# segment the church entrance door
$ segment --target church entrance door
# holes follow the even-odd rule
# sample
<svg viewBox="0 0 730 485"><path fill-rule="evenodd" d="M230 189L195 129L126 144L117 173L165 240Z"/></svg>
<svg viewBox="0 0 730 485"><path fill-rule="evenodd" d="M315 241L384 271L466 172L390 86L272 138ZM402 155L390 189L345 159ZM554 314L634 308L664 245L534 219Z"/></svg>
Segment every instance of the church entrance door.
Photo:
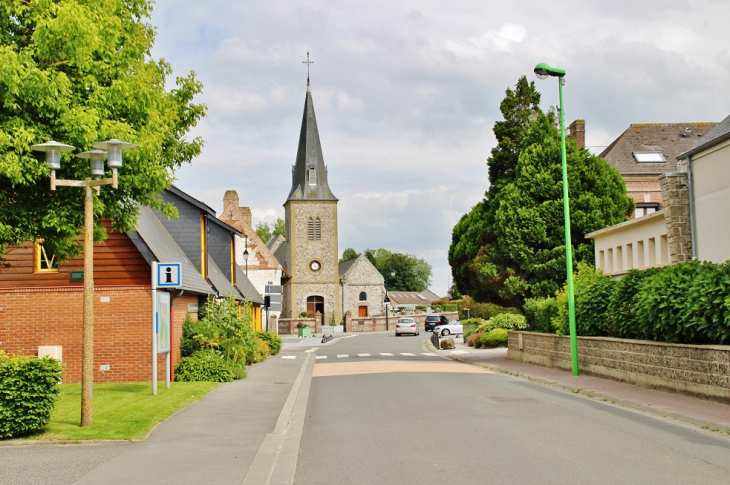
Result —
<svg viewBox="0 0 730 485"><path fill-rule="evenodd" d="M321 296L311 296L307 298L307 314L308 318L313 318L318 311L324 316L324 298Z"/></svg>

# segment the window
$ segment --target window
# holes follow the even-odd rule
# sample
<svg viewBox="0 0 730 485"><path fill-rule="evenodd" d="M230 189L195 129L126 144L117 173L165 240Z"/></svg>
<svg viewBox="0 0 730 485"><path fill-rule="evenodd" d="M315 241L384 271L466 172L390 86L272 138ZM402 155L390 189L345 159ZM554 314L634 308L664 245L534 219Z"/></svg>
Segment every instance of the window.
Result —
<svg viewBox="0 0 730 485"><path fill-rule="evenodd" d="M659 204L637 204L635 211L634 218L638 218L655 212L659 210Z"/></svg>
<svg viewBox="0 0 730 485"><path fill-rule="evenodd" d="M308 220L308 239L310 240L314 240L314 222L313 218L310 217Z"/></svg>
<svg viewBox="0 0 730 485"><path fill-rule="evenodd" d="M35 243L34 248L34 272L58 272L58 263L55 256L46 251L41 241Z"/></svg>
<svg viewBox="0 0 730 485"><path fill-rule="evenodd" d="M361 292L359 295L359 301L367 301L367 297L366 292Z"/></svg>
<svg viewBox="0 0 730 485"><path fill-rule="evenodd" d="M308 181L309 185L317 185L316 170L313 164L309 166L308 175Z"/></svg>
<svg viewBox="0 0 730 485"><path fill-rule="evenodd" d="M640 163L665 163L666 161L661 153L656 151L647 151L645 152L633 152L633 155L636 161Z"/></svg>
<svg viewBox="0 0 730 485"><path fill-rule="evenodd" d="M321 222L319 217L314 219L310 217L308 221L308 230L307 234L309 240L321 240Z"/></svg>

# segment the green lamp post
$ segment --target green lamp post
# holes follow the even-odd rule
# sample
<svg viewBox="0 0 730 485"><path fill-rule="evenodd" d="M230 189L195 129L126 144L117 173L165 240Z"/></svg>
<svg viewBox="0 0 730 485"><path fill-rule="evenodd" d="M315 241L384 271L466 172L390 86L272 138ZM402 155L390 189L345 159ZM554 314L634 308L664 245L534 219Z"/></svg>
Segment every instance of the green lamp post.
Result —
<svg viewBox="0 0 730 485"><path fill-rule="evenodd" d="M579 375L578 353L576 332L575 307L573 280L572 255L570 222L569 199L566 154L564 113L562 89L564 82L565 70L552 67L545 63L540 63L534 69L535 75L540 79L545 79L550 76L557 77L559 82L559 89L561 140L562 172L563 182L564 215L565 223L566 263L567 274L568 296L569 323L571 350L572 371L575 376Z"/></svg>

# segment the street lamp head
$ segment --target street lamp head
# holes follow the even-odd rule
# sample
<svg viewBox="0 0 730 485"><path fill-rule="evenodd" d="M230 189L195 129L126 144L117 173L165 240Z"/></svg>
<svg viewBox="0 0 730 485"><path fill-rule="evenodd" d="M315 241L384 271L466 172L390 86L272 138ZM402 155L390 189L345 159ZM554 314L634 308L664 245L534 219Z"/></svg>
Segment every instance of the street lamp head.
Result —
<svg viewBox="0 0 730 485"><path fill-rule="evenodd" d="M76 157L90 160L91 175L96 177L100 177L104 175L104 159L107 158L107 153L102 150L92 150L77 154Z"/></svg>
<svg viewBox="0 0 730 485"><path fill-rule="evenodd" d="M41 151L46 153L46 160L52 170L58 170L61 168L60 159L60 152L75 150L74 146L64 144L53 141L49 141L44 143L32 145L31 149L35 151Z"/></svg>
<svg viewBox="0 0 730 485"><path fill-rule="evenodd" d="M243 253L243 258L245 263L247 263L249 257L249 253L247 249L245 249Z"/></svg>
<svg viewBox="0 0 730 485"><path fill-rule="evenodd" d="M108 152L108 159L107 163L108 167L114 170L118 169L122 167L122 151L128 149L136 148L137 146L134 144L115 139L110 139L110 140L99 142L93 145L94 148L105 150Z"/></svg>
<svg viewBox="0 0 730 485"><path fill-rule="evenodd" d="M547 63L540 63L534 68L534 72L536 76L540 79L545 79L550 76L558 77L561 78L565 76L565 70L549 66Z"/></svg>

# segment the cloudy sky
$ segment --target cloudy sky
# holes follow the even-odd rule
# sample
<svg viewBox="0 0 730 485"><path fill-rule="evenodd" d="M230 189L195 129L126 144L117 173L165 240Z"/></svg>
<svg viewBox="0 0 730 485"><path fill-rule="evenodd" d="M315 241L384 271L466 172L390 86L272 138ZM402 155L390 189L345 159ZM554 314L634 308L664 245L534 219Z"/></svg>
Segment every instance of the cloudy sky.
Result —
<svg viewBox="0 0 730 485"><path fill-rule="evenodd" d="M586 120L586 142L598 152L633 123L720 121L730 113L730 28L730 1L565 0L561 2L465 0L309 0L305 3L291 0L158 0L150 22L159 29L152 56L170 61L177 76L195 70L205 89L197 101L208 105L208 114L191 135L203 137L206 143L200 158L177 172L177 186L221 212L224 190L237 189L242 204L252 208L254 223L284 216L283 205L291 186L291 167L295 160L306 87L306 53L310 51L313 100L332 192L339 198L339 250L381 248L417 255L433 265L432 290L445 295L450 281L447 253L454 224L480 200L488 186L486 160L495 142L492 131L504 93L522 74L533 80L532 68L541 61L567 70L564 94L566 123L578 118ZM557 80L537 81L545 108L558 104Z"/></svg>

